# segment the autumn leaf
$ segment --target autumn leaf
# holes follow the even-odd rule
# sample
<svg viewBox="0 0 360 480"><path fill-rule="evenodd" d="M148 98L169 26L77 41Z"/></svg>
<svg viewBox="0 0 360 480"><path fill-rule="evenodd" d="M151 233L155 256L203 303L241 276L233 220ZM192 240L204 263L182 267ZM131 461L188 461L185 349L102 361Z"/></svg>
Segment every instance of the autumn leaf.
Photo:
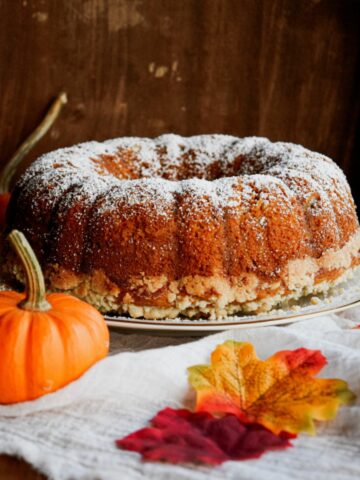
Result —
<svg viewBox="0 0 360 480"><path fill-rule="evenodd" d="M134 451L142 454L143 458L154 461L166 461L172 463L183 463L194 462L212 465L217 465L229 460L242 460L259 457L268 450L287 448L291 445L286 435L277 436L260 425L244 424L235 416L230 414L217 418L206 412L194 413L184 409L175 410L170 408L165 408L156 415L151 421L152 427L142 429L130 434L124 438L116 441L116 445L123 449Z"/></svg>
<svg viewBox="0 0 360 480"><path fill-rule="evenodd" d="M199 365L188 368L189 381L196 391L196 411L203 411L217 414L232 413L244 422L259 423L275 433L285 431L293 433L305 432L315 434L314 420L324 421L334 418L340 405L348 403L356 397L349 389L346 382L336 379L321 379L313 377L326 365L326 360L320 351L301 348L291 351L281 351L264 361L258 358L253 347L250 343L227 341L215 349L211 356L211 365Z"/></svg>

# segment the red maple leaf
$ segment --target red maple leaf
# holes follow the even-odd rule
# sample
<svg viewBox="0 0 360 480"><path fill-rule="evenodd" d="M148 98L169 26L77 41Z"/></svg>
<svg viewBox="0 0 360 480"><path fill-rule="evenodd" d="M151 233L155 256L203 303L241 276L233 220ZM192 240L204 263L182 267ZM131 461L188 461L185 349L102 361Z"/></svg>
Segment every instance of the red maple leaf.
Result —
<svg viewBox="0 0 360 480"><path fill-rule="evenodd" d="M117 446L127 450L135 451L141 454L144 459L155 461L166 461L172 463L181 463L194 462L212 465L217 465L229 460L242 460L260 457L266 450L281 449L291 446L289 440L290 436L285 434L276 435L261 425L253 424L243 424L234 414L227 414L219 419L206 412L191 412L185 409L176 410L169 408L165 408L156 415L151 421L151 427L141 429L115 442Z"/></svg>

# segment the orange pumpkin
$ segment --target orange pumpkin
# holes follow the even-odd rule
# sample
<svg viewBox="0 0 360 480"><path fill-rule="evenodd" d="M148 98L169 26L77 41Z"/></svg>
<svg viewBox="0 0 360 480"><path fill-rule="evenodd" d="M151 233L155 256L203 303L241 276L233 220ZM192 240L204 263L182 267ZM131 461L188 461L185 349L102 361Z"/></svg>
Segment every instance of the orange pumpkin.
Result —
<svg viewBox="0 0 360 480"><path fill-rule="evenodd" d="M33 399L56 390L81 376L93 364L107 355L109 346L109 332L103 317L95 308L76 298L62 293L54 293L46 296L44 280L39 263L24 235L14 229L9 236L9 240L22 262L26 276L26 294L13 291L0 292L0 403L14 403Z"/></svg>

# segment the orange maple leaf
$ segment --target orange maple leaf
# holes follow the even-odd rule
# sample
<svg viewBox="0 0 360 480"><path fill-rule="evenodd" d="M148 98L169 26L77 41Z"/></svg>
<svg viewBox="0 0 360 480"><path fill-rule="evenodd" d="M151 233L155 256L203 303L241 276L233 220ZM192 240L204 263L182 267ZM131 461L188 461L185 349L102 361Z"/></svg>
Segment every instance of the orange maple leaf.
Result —
<svg viewBox="0 0 360 480"><path fill-rule="evenodd" d="M348 403L356 397L349 389L346 382L338 379L321 379L313 377L326 365L326 360L320 351L301 348L292 351L288 350L281 351L264 361L258 358L252 344L232 341L227 341L215 349L211 356L211 365L197 365L189 368L189 381L196 391L196 411L204 411L216 414L232 413L244 422L261 424L277 434L283 431L296 434L300 432L315 433L314 420L328 420L334 418L340 405Z"/></svg>

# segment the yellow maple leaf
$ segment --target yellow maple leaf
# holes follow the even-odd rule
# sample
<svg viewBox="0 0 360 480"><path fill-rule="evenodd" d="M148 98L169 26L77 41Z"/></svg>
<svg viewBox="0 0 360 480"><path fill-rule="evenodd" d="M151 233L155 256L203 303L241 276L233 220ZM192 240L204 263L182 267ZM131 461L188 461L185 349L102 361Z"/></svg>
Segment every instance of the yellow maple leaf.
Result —
<svg viewBox="0 0 360 480"><path fill-rule="evenodd" d="M258 358L252 344L232 341L227 341L215 349L211 356L211 365L197 365L189 368L189 381L196 391L196 411L204 411L216 414L233 413L244 422L261 424L277 434L283 431L295 434L300 432L315 433L314 420L324 421L334 418L340 405L350 403L356 396L349 390L346 381L335 379L321 379L313 377L326 365L326 360L320 351L301 348L291 351L281 351L264 361Z"/></svg>

